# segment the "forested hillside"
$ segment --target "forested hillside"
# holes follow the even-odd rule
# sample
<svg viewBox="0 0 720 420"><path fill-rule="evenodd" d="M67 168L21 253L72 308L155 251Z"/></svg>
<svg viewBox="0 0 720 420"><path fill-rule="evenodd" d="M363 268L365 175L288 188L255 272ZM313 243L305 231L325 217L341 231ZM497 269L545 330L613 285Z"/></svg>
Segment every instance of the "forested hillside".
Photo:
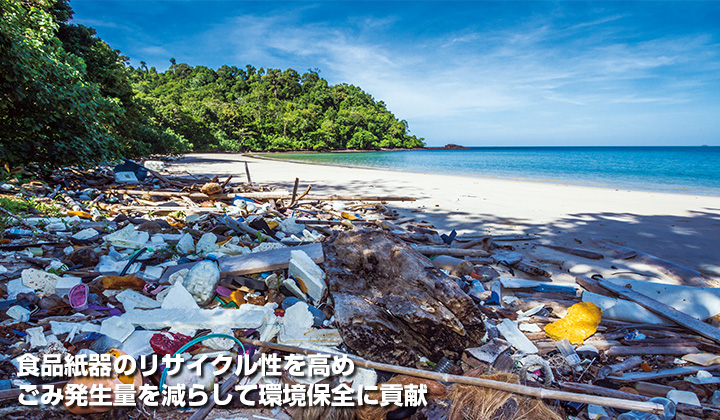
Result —
<svg viewBox="0 0 720 420"><path fill-rule="evenodd" d="M161 73L144 65L134 68L128 65L128 59L99 38L92 28L71 23L72 11L67 0L0 0L0 160L11 167L31 164L46 169L59 166L92 164L116 158L201 151L236 151L404 148L423 146L422 139L409 135L406 122L397 119L386 107L356 86L344 84L331 86L315 70L301 74L291 69L285 70L227 66L215 70L202 66L194 67L171 60L171 68Z"/></svg>
<svg viewBox="0 0 720 420"><path fill-rule="evenodd" d="M181 135L191 143L195 150L309 150L399 148L422 147L422 140L407 134L407 122L399 120L388 110L382 101L378 102L358 87L345 84L331 86L313 70L300 75L296 70L258 69L248 64L245 68L225 65L216 70L201 66L194 67L173 63L165 73L157 73L154 68L135 68L132 78L137 97L153 105L162 125Z"/></svg>

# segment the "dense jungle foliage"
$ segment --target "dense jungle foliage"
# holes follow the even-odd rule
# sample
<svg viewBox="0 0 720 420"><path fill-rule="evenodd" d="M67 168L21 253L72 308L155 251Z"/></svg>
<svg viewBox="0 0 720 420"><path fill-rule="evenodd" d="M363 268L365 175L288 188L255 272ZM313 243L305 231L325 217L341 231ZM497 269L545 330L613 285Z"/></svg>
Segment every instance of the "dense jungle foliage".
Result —
<svg viewBox="0 0 720 420"><path fill-rule="evenodd" d="M422 139L408 134L407 123L396 118L382 103L352 84L329 85L316 70L300 74L294 70L258 69L250 65L241 68L225 65L216 70L202 66L193 67L170 59L171 67L162 73L142 63L138 69L130 66L127 59L100 39L92 28L71 23L73 12L67 0L0 0L0 161L9 166L33 165L45 169L70 165L88 165L121 157L136 157L154 154L175 154L193 151L260 151L401 148L423 147Z"/></svg>

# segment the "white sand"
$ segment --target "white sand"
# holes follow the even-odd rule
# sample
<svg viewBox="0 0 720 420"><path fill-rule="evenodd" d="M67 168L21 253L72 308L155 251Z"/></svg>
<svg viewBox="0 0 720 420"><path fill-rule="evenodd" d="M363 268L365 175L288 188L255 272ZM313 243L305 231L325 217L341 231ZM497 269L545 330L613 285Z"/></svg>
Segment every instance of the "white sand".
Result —
<svg viewBox="0 0 720 420"><path fill-rule="evenodd" d="M220 154L193 154L170 166L172 172L185 171L196 174L234 175L234 181L245 181L244 161L249 162L252 182L290 188L296 176L300 179L301 191L308 184L312 184L312 194L392 195L415 196L417 202L389 203L406 215L411 215L431 223L443 234L455 229L462 234L484 234L533 233L542 236L543 243L597 250L592 240L607 239L694 269L720 276L720 197L700 196L610 189L542 182L520 181L328 166L252 158L240 155ZM565 266L562 270L585 274L601 271L587 261L538 247L534 253L545 259L569 261L574 267ZM613 274L612 264L608 261L602 265L603 275Z"/></svg>

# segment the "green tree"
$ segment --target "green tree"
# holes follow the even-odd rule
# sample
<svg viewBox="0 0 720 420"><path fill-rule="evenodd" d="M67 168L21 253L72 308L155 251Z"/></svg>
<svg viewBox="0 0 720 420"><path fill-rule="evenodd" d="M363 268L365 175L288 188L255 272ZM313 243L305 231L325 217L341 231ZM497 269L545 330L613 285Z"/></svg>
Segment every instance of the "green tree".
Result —
<svg viewBox="0 0 720 420"><path fill-rule="evenodd" d="M20 2L13 0L0 0L0 87L0 154L5 162L11 166L34 164L46 169L63 165L90 164L115 157L118 149L116 141L111 135L112 127L123 113L118 100L104 98L97 85L86 81L87 71L85 63L76 56L65 51L60 40L56 36L58 25L48 11L55 5L47 0Z"/></svg>

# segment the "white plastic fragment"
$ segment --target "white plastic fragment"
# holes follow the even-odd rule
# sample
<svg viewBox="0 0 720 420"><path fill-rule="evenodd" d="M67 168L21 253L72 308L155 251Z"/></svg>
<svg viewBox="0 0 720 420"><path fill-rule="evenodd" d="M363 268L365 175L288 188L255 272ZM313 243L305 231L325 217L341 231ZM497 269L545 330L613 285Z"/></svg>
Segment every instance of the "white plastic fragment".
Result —
<svg viewBox="0 0 720 420"><path fill-rule="evenodd" d="M537 347L520 331L514 322L506 318L496 326L499 332L509 343L519 351L528 354L538 353Z"/></svg>
<svg viewBox="0 0 720 420"><path fill-rule="evenodd" d="M71 236L75 239L80 240L84 240L88 239L93 238L99 235L98 231L92 228L88 228L78 232Z"/></svg>
<svg viewBox="0 0 720 420"><path fill-rule="evenodd" d="M72 288L77 285L82 283L82 279L78 277L66 276L58 278L55 287L55 294L62 297L66 296Z"/></svg>
<svg viewBox="0 0 720 420"><path fill-rule="evenodd" d="M7 282L7 287L8 299L15 299L19 293L30 293L34 292L34 289L28 287L23 284L23 278L17 278Z"/></svg>
<svg viewBox="0 0 720 420"><path fill-rule="evenodd" d="M128 184L137 184L139 181L136 176L134 172L126 171L128 172L115 172L115 182L119 183Z"/></svg>
<svg viewBox="0 0 720 420"><path fill-rule="evenodd" d="M130 336L135 330L132 324L129 323L117 316L113 316L103 321L101 325L100 332L101 333L122 342Z"/></svg>
<svg viewBox="0 0 720 420"><path fill-rule="evenodd" d="M211 329L218 325L225 325L233 329L242 328L246 329L262 327L266 320L266 316L269 323L276 322L273 307L245 304L234 310L230 310L222 308L210 309L179 310L175 309L156 309L144 311L133 311L119 316L124 320L133 325L150 330L158 330L168 327L172 327L179 330Z"/></svg>
<svg viewBox="0 0 720 420"><path fill-rule="evenodd" d="M55 293L55 289L59 276L44 271L31 268L23 270L21 276L23 285L44 294L51 294Z"/></svg>
<svg viewBox="0 0 720 420"><path fill-rule="evenodd" d="M54 335L60 335L71 332L75 329L79 332L100 332L100 325L92 324L88 322L79 323L69 322L64 322L50 321L51 330Z"/></svg>
<svg viewBox="0 0 720 420"><path fill-rule="evenodd" d="M160 303L154 299L148 297L134 290L126 289L115 296L118 301L123 304L123 307L126 312L134 310L138 308L152 309L161 307Z"/></svg>
<svg viewBox="0 0 720 420"><path fill-rule="evenodd" d="M292 279L284 279L282 283L282 285L288 289L290 291L298 298L305 302L307 302L308 298L307 297Z"/></svg>
<svg viewBox="0 0 720 420"><path fill-rule="evenodd" d="M146 160L143 164L144 167L150 170L158 172L164 170L165 168L165 162L161 161L153 160Z"/></svg>
<svg viewBox="0 0 720 420"><path fill-rule="evenodd" d="M30 328L25 330L30 347L31 350L40 347L48 346L48 342L44 334L42 325L38 327Z"/></svg>
<svg viewBox="0 0 720 420"><path fill-rule="evenodd" d="M135 330L123 343L122 350L133 358L137 358L141 356L153 354L154 352L149 342L153 335L157 333L157 331Z"/></svg>
<svg viewBox="0 0 720 420"><path fill-rule="evenodd" d="M533 333L540 332L542 331L540 327L536 324L530 323L522 323L524 324L519 324L519 329L524 332L528 332Z"/></svg>
<svg viewBox="0 0 720 420"><path fill-rule="evenodd" d="M176 248L181 254L186 255L195 252L195 246L194 241L192 237L189 233L183 233L178 242Z"/></svg>
<svg viewBox="0 0 720 420"><path fill-rule="evenodd" d="M193 297L184 286L182 282L175 282L170 290L164 297L161 306L162 309L171 310L171 309L192 310L198 310L199 306Z"/></svg>
<svg viewBox="0 0 720 420"><path fill-rule="evenodd" d="M164 271L164 267L158 266L150 266L145 269L145 274L147 278L156 280L163 276L162 275Z"/></svg>
<svg viewBox="0 0 720 420"><path fill-rule="evenodd" d="M290 217L279 221L279 226L282 232L292 235L297 235L302 233L305 228L303 224L296 223L296 219L294 217Z"/></svg>
<svg viewBox="0 0 720 420"><path fill-rule="evenodd" d="M667 395L666 398L672 401L676 404L683 403L695 406L701 406L700 402L696 394L692 392L679 390L670 390Z"/></svg>
<svg viewBox="0 0 720 420"><path fill-rule="evenodd" d="M217 236L211 232L207 232L200 239L195 246L196 253L202 256L206 256L209 254L211 254L219 249L218 245L216 244L217 240Z"/></svg>
<svg viewBox="0 0 720 420"><path fill-rule="evenodd" d="M177 271L168 276L168 280L170 284L174 284L179 281L181 283L182 283L189 272L189 269L181 269Z"/></svg>
<svg viewBox="0 0 720 420"><path fill-rule="evenodd" d="M326 285L324 281L325 277L324 271L303 251L291 251L291 257L288 270L288 275L293 277L297 280L302 282L305 286L308 294L313 300L318 301L321 299L326 289Z"/></svg>
<svg viewBox="0 0 720 420"><path fill-rule="evenodd" d="M134 226L132 224L128 224L125 228L102 237L107 244L120 248L138 249L143 247L149 241L149 233L144 231L136 231Z"/></svg>
<svg viewBox="0 0 720 420"><path fill-rule="evenodd" d="M23 322L27 322L29 319L32 312L27 309L18 305L14 305L7 309L6 314L10 317L18 321Z"/></svg>
<svg viewBox="0 0 720 420"><path fill-rule="evenodd" d="M212 349L219 350L230 350L236 344L233 340L226 338L211 338L213 339L208 339L203 342L204 345ZM228 335L233 336L233 331L228 327L224 325L218 325L211 330L211 333L216 334L224 334Z"/></svg>
<svg viewBox="0 0 720 420"><path fill-rule="evenodd" d="M626 300L609 297L587 291L583 291L582 296L582 301L593 303L602 309L602 314L603 318L643 324L667 324L671 322L666 320L634 302Z"/></svg>

